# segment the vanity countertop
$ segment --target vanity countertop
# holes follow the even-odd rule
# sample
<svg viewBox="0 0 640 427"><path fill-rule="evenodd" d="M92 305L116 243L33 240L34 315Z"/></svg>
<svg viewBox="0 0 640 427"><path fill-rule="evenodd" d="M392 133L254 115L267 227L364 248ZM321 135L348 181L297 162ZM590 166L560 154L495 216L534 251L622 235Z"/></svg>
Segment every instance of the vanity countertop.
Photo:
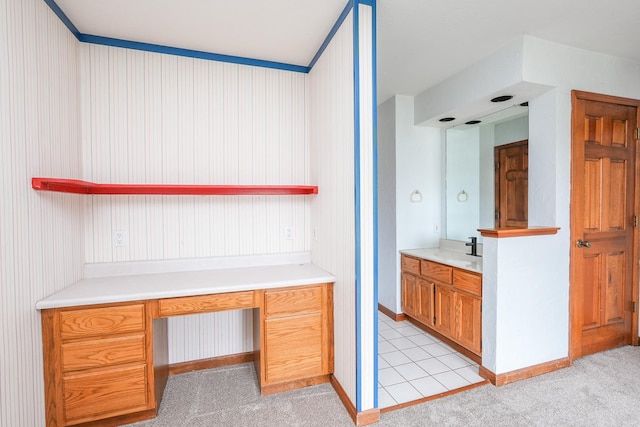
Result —
<svg viewBox="0 0 640 427"><path fill-rule="evenodd" d="M464 252L462 252L446 248L438 247L436 248L410 249L402 250L399 252L402 254L437 262L477 273L482 273L482 257L469 255Z"/></svg>

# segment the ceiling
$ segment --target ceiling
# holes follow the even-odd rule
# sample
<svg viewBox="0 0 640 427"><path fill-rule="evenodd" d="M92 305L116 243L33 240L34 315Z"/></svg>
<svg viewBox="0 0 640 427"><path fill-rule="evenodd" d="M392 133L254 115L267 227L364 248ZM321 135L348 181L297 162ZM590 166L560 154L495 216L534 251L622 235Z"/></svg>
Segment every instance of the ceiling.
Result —
<svg viewBox="0 0 640 427"><path fill-rule="evenodd" d="M378 100L382 102L394 94L415 95L476 62L521 35L528 35L576 47L618 56L640 63L640 0L465 0L377 0L378 84ZM79 0L55 0L80 33L304 66L308 65L346 5L348 0Z"/></svg>

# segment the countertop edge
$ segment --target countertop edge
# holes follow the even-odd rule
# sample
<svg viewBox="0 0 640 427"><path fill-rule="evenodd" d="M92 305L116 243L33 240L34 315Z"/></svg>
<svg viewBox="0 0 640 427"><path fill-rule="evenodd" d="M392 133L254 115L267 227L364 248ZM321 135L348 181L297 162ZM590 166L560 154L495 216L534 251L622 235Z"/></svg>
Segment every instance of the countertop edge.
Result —
<svg viewBox="0 0 640 427"><path fill-rule="evenodd" d="M469 261L457 260L438 255L439 248L425 248L423 249L406 249L398 251L402 254L431 261L440 263L475 273L482 274L482 257L479 257L475 262L480 264L480 266L476 265L469 265Z"/></svg>
<svg viewBox="0 0 640 427"><path fill-rule="evenodd" d="M35 308L39 310L91 305L195 296L233 292L300 286L336 282L336 277L312 263L299 265L281 265L260 267L257 271L262 274L258 277L251 274L251 268L225 269L195 272L158 273L147 275L118 276L96 279L91 278L81 280L37 302ZM127 282L138 280L142 282L140 289L131 289ZM233 283L224 283L229 275L233 276L236 272L241 277ZM198 283L184 286L184 282L195 276ZM163 277L170 280L162 282Z"/></svg>

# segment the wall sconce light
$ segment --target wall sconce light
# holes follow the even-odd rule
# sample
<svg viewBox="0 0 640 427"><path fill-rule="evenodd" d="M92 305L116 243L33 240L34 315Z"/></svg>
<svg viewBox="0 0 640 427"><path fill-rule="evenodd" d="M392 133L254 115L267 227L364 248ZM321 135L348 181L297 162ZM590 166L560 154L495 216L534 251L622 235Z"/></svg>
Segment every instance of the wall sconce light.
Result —
<svg viewBox="0 0 640 427"><path fill-rule="evenodd" d="M418 190L414 190L410 195L410 201L413 203L418 203L422 201L423 197L420 191Z"/></svg>
<svg viewBox="0 0 640 427"><path fill-rule="evenodd" d="M458 194L457 195L457 201L460 202L466 202L468 199L468 193L464 190L460 190Z"/></svg>

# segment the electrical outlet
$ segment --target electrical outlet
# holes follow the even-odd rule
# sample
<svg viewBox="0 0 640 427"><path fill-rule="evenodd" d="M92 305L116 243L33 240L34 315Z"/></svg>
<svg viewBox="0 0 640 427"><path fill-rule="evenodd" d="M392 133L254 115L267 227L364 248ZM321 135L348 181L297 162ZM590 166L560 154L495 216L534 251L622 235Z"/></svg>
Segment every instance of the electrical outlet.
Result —
<svg viewBox="0 0 640 427"><path fill-rule="evenodd" d="M318 232L317 227L314 227L313 230L313 238L316 242L318 239Z"/></svg>
<svg viewBox="0 0 640 427"><path fill-rule="evenodd" d="M440 230L440 228L438 224L435 224L433 228L433 232L436 233L438 233Z"/></svg>
<svg viewBox="0 0 640 427"><path fill-rule="evenodd" d="M294 228L291 226L286 226L284 230L284 236L285 240L293 240L294 236Z"/></svg>
<svg viewBox="0 0 640 427"><path fill-rule="evenodd" d="M113 247L124 247L128 246L129 240L128 230L113 230L112 235L112 241Z"/></svg>

